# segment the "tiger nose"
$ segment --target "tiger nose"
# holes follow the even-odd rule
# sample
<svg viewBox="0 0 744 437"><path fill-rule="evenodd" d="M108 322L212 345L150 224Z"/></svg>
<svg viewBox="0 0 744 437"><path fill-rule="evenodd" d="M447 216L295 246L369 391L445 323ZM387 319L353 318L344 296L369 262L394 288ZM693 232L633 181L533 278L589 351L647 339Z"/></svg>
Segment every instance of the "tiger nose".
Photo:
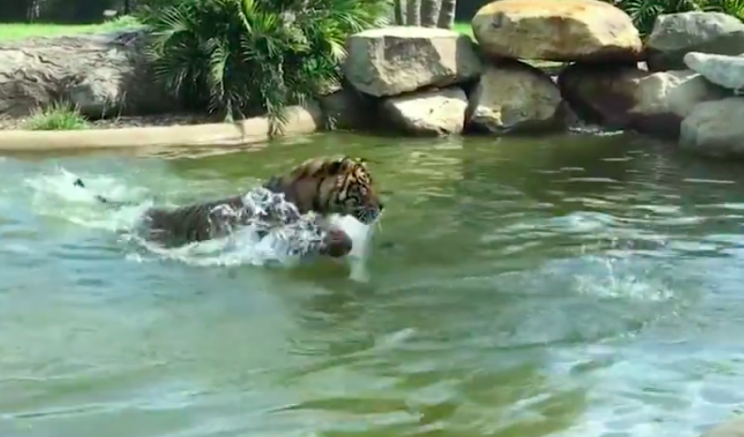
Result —
<svg viewBox="0 0 744 437"><path fill-rule="evenodd" d="M384 203L380 202L379 205L379 209L380 211L384 210Z"/></svg>

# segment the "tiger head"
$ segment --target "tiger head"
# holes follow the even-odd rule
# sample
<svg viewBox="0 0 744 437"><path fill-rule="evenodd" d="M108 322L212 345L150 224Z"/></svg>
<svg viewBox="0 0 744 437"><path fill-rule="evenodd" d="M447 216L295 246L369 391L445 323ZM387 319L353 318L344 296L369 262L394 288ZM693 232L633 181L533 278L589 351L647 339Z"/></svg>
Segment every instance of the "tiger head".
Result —
<svg viewBox="0 0 744 437"><path fill-rule="evenodd" d="M343 215L350 215L366 225L376 221L384 208L372 177L363 159L344 156L335 158L314 158L301 163L285 176L272 178L265 186L270 190L283 192L288 200L294 203L302 213L313 211L322 215L336 214Z"/></svg>

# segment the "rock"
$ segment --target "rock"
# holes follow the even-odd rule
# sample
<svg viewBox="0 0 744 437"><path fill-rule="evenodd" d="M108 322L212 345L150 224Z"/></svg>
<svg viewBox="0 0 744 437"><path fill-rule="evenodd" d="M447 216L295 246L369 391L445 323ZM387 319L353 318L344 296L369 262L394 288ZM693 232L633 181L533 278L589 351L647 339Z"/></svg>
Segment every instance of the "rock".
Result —
<svg viewBox="0 0 744 437"><path fill-rule="evenodd" d="M582 119L608 127L623 129L628 128L656 136L676 139L679 135L680 123L699 102L722 99L730 95L726 90L710 83L699 74L689 70L652 73L638 69L636 65L598 65L574 64L566 69L559 77L558 82L562 95Z"/></svg>
<svg viewBox="0 0 744 437"><path fill-rule="evenodd" d="M48 106L56 100L62 100L77 106L82 113L95 118L110 114L119 115L141 115L168 111L178 107L154 83L153 76L146 63L144 55L144 33L139 30L69 37L25 39L0 44L0 114L18 117L28 115L34 108Z"/></svg>
<svg viewBox="0 0 744 437"><path fill-rule="evenodd" d="M744 109L744 98L732 97L722 100L699 103L682 122L679 143L681 148L694 151L700 154L715 157L744 157Z"/></svg>
<svg viewBox="0 0 744 437"><path fill-rule="evenodd" d="M467 97L464 91L458 87L451 87L445 89L428 91L387 98L382 104L381 108L383 116L395 126L404 131L415 135L426 136L437 136L462 133L465 115L468 104Z"/></svg>
<svg viewBox="0 0 744 437"><path fill-rule="evenodd" d="M559 90L549 76L538 69L518 61L504 59L486 68L477 86L471 95L466 116L466 126L476 131L498 134L516 130L527 131L558 128L562 123L561 114L562 100Z"/></svg>
<svg viewBox="0 0 744 437"><path fill-rule="evenodd" d="M574 61L611 61L640 60L642 49L640 36L631 19L625 12L608 3L597 0L498 0L483 6L476 14L472 21L473 33L485 53L493 57L506 57L520 59L534 59L569 62Z"/></svg>
<svg viewBox="0 0 744 437"><path fill-rule="evenodd" d="M364 130L375 126L376 118L369 115L375 112L375 104L370 97L363 95L348 84L339 88L335 91L328 94L316 97L319 103L326 121L332 121L333 125L327 127L332 127L337 129L360 130Z"/></svg>
<svg viewBox="0 0 744 437"><path fill-rule="evenodd" d="M722 13L714 12L700 12L688 12L659 15L655 21L653 29L646 42L648 68L652 71L681 70L686 68L683 59L686 54L692 51L715 54L738 55L744 52L744 25L736 17Z"/></svg>
<svg viewBox="0 0 744 437"><path fill-rule="evenodd" d="M737 91L744 88L744 57L740 56L733 56L709 54L695 52L691 52L684 56L684 63L692 70L702 75L709 81L725 88Z"/></svg>
<svg viewBox="0 0 744 437"><path fill-rule="evenodd" d="M702 437L744 437L744 416L740 416L733 419L711 429L702 435Z"/></svg>
<svg viewBox="0 0 744 437"><path fill-rule="evenodd" d="M471 39L467 36L447 29L416 27L395 26L369 30L352 35L347 41L347 56L343 65L344 77L358 90L377 97L397 95L429 86L443 87L468 81L478 76L481 70L481 64Z"/></svg>

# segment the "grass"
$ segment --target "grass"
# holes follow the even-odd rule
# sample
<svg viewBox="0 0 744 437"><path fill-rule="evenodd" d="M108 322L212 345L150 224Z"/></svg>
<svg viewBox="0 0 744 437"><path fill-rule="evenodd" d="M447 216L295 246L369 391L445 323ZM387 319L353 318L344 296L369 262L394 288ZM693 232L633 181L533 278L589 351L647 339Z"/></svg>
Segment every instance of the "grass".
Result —
<svg viewBox="0 0 744 437"><path fill-rule="evenodd" d="M85 33L91 33L106 32L129 28L133 28L139 26L137 20L130 16L123 16L100 24L80 25L50 24L5 23L0 24L0 42L5 41L22 39L32 37L45 37L64 36Z"/></svg>
<svg viewBox="0 0 744 437"><path fill-rule="evenodd" d="M82 114L75 108L70 105L61 103L57 103L47 108L35 110L29 119L24 122L22 128L29 130L79 130L89 128L89 123Z"/></svg>
<svg viewBox="0 0 744 437"><path fill-rule="evenodd" d="M458 32L469 36L474 39L472 28L470 24L466 23L462 22L464 23L455 23L452 29Z"/></svg>

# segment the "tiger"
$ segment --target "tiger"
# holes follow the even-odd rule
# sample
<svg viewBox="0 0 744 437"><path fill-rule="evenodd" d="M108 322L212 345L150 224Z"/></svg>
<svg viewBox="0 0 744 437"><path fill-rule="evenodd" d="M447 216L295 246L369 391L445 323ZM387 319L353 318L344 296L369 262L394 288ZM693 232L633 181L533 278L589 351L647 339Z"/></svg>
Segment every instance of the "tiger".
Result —
<svg viewBox="0 0 744 437"><path fill-rule="evenodd" d="M273 192L284 194L286 200L296 205L301 215L312 211L326 218L334 213L342 216L349 215L368 226L376 221L384 208L375 183L364 159L342 156L329 158L314 158L306 160L284 175L270 177L263 187Z"/></svg>
<svg viewBox="0 0 744 437"><path fill-rule="evenodd" d="M261 224L258 230L259 237L263 238L271 229L298 222L302 215L313 212L318 218L309 224L311 233L319 236L317 252L331 255L348 253L351 249L351 240L343 231L331 229L327 219L334 214L351 216L367 225L377 222L384 208L375 183L364 159L347 156L311 158L301 163L285 174L271 176L261 187L268 193L281 194L285 200L297 207L289 210L283 207L279 197L274 196L265 208L259 211L246 204L244 196L240 195L188 205L172 209L153 207L143 213L147 238L168 248L227 236L234 229L241 226ZM119 203L96 194L97 201L108 205L123 206ZM85 188L83 181L78 178L74 183L77 187Z"/></svg>

